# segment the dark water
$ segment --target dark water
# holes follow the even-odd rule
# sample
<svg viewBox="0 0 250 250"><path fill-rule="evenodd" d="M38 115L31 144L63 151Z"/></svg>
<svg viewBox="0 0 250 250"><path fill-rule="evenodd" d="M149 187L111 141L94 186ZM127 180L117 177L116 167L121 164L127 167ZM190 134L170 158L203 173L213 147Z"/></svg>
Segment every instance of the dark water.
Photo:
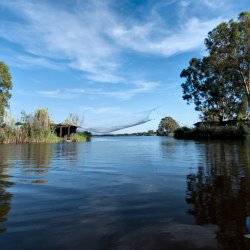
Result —
<svg viewBox="0 0 250 250"><path fill-rule="evenodd" d="M210 142L178 141L170 138L150 137L98 137L87 143L69 143L49 145L0 145L0 249L110 249L246 249L250 249L250 240L243 236L247 233L246 217L250 215L250 141L218 142Z"/></svg>

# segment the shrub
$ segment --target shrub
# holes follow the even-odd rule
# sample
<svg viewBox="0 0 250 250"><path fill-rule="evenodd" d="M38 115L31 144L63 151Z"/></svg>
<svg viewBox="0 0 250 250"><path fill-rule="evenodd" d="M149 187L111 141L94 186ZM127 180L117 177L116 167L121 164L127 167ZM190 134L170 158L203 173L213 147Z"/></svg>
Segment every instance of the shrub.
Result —
<svg viewBox="0 0 250 250"><path fill-rule="evenodd" d="M87 132L77 132L76 134L72 134L70 139L72 140L70 141L77 142L83 142L90 141L91 133Z"/></svg>
<svg viewBox="0 0 250 250"><path fill-rule="evenodd" d="M183 127L176 130L175 129L174 137L177 139L240 139L245 138L249 133L250 135L250 130L248 126L243 124L241 124L237 126L203 126L196 128L191 128Z"/></svg>

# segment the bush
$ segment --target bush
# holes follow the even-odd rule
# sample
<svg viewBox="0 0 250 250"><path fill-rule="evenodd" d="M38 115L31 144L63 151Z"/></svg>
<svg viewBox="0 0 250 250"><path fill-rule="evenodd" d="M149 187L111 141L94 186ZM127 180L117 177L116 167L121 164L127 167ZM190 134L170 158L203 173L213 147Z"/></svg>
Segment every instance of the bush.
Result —
<svg viewBox="0 0 250 250"><path fill-rule="evenodd" d="M83 142L90 141L91 133L87 132L77 132L76 134L72 134L70 138L71 141L74 142Z"/></svg>
<svg viewBox="0 0 250 250"><path fill-rule="evenodd" d="M186 127L182 127L177 129L174 131L174 137L177 139L191 139L188 137L190 137L193 131L193 129Z"/></svg>
<svg viewBox="0 0 250 250"><path fill-rule="evenodd" d="M22 111L22 122L17 123L12 119L8 120L0 129L0 144L17 143L53 143L62 141L62 139L57 137L53 129L50 125L51 121L47 109L37 109L33 116L32 114L29 115Z"/></svg>
<svg viewBox="0 0 250 250"><path fill-rule="evenodd" d="M203 126L196 128L190 128L184 127L177 129L174 133L174 137L177 139L240 139L245 138L249 133L250 135L250 130L248 126L246 125L241 124L237 126Z"/></svg>

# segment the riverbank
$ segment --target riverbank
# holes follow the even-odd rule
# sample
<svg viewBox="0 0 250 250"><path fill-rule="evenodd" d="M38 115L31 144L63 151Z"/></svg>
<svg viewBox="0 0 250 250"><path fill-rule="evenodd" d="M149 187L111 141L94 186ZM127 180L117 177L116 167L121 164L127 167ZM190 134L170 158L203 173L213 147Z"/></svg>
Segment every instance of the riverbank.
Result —
<svg viewBox="0 0 250 250"><path fill-rule="evenodd" d="M241 124L237 126L203 126L195 128L182 127L174 131L174 138L179 139L243 139L250 135L250 126Z"/></svg>
<svg viewBox="0 0 250 250"><path fill-rule="evenodd" d="M0 144L19 144L40 143L57 143L66 141L71 142L85 142L90 141L92 135L88 132L78 132L67 137L59 138L53 130L44 130L32 131L28 131L22 128L3 127L5 128L0 128Z"/></svg>
<svg viewBox="0 0 250 250"><path fill-rule="evenodd" d="M6 121L0 125L0 144L15 144L38 143L56 143L65 141L72 142L84 142L89 141L91 137L91 133L87 132L78 132L77 129L79 126L69 124L76 124L76 119L71 113L70 117L73 119L68 119L63 123L58 125L54 123L50 117L47 109L38 109L32 114L27 114L23 111L21 114L20 122L17 122L13 119L6 119Z"/></svg>

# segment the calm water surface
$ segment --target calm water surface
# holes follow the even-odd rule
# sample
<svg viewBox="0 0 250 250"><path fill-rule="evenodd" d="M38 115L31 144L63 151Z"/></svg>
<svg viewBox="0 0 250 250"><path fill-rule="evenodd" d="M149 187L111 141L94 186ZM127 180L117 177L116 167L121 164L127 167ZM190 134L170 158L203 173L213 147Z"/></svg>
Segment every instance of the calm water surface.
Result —
<svg viewBox="0 0 250 250"><path fill-rule="evenodd" d="M250 215L250 141L216 142L200 142L176 140L171 138L151 137L97 137L88 143L75 143L28 145L0 145L0 249L103 249L223 249L250 249L250 239L243 237L247 232L246 218Z"/></svg>

